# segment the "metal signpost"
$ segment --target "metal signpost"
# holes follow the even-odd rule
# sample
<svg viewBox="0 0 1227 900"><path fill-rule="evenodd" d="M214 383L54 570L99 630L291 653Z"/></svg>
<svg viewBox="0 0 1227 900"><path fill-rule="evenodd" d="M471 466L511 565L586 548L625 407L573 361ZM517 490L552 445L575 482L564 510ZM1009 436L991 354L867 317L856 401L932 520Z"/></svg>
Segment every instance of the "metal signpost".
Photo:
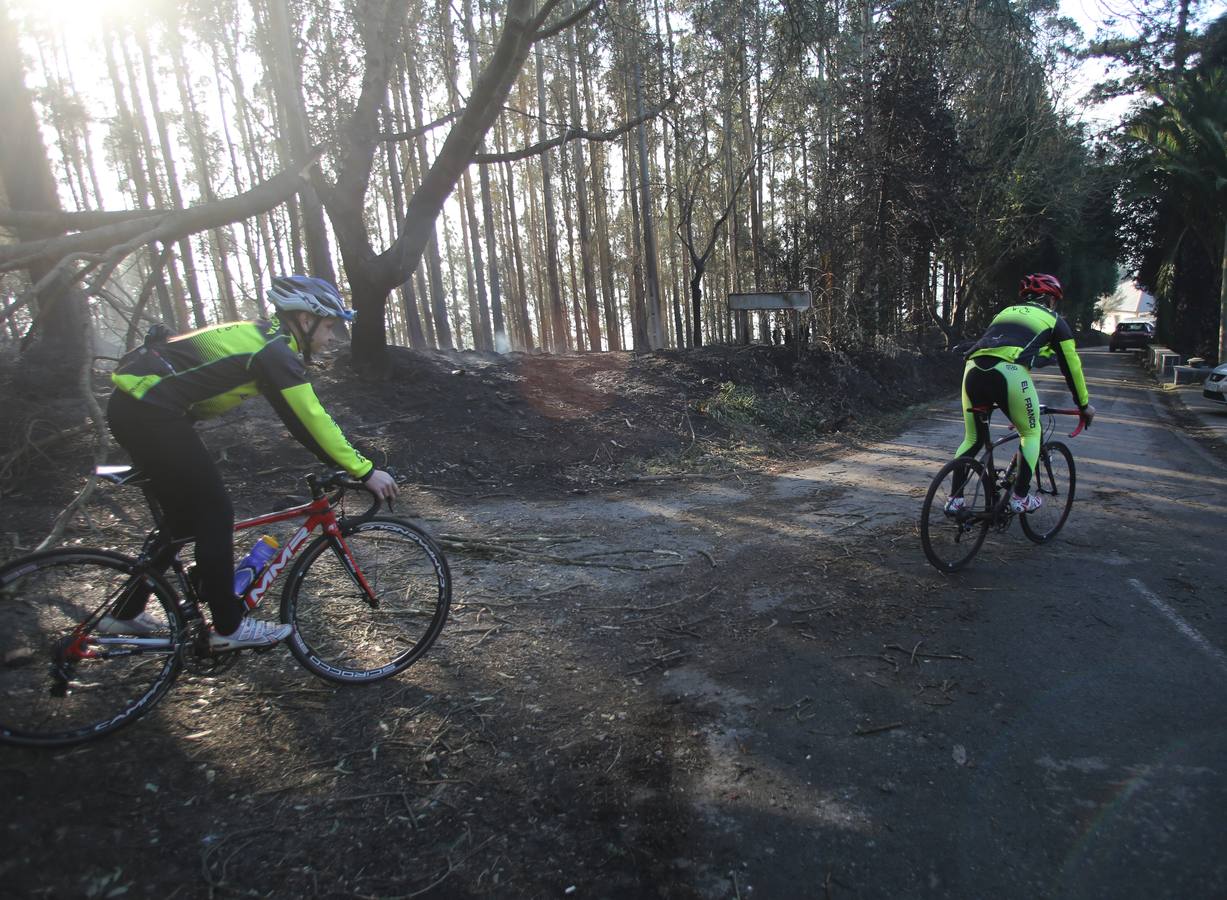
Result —
<svg viewBox="0 0 1227 900"><path fill-rule="evenodd" d="M767 293L729 293L728 306L731 311L783 310L793 312L798 355L800 354L801 313L811 308L811 293L807 290Z"/></svg>

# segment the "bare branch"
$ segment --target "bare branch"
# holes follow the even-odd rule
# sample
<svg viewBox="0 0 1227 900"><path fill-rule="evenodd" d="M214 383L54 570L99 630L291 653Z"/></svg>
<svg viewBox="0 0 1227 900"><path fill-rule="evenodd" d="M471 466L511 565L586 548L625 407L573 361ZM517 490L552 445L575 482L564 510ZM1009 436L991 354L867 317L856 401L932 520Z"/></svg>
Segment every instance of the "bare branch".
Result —
<svg viewBox="0 0 1227 900"><path fill-rule="evenodd" d="M561 135L518 150L500 154L475 154L472 160L477 163L512 162L539 155L546 151L578 139L603 142L615 139L641 124L658 116L674 102L671 98L663 104L611 130L596 132L570 125Z"/></svg>
<svg viewBox="0 0 1227 900"><path fill-rule="evenodd" d="M453 111L429 123L424 124L417 128L396 132L386 132L378 135L379 140L387 142L412 140L442 125L449 123L458 117L460 111Z"/></svg>
<svg viewBox="0 0 1227 900"><path fill-rule="evenodd" d="M569 16L550 26L539 28L534 37L534 42L552 37L577 23L589 14L598 4L600 0L591 0L588 3ZM548 11L552 11L552 7L547 3ZM543 12L543 16L548 14L547 10Z"/></svg>

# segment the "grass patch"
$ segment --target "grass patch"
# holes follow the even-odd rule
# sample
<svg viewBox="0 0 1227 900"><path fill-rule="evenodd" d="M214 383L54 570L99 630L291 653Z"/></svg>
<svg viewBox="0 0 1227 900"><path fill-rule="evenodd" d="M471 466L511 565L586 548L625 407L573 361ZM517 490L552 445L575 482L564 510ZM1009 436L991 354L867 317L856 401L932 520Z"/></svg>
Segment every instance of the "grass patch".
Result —
<svg viewBox="0 0 1227 900"><path fill-rule="evenodd" d="M797 391L785 388L760 393L752 387L727 381L721 383L713 396L705 400L696 401L693 405L696 411L731 430L762 429L774 438L788 440L811 439L822 431L826 418L803 400Z"/></svg>

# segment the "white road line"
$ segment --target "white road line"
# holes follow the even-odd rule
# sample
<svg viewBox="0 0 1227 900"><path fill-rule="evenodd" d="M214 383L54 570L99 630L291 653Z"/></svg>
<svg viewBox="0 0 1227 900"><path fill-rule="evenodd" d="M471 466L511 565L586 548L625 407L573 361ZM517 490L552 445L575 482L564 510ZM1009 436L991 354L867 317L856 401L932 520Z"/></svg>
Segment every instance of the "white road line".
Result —
<svg viewBox="0 0 1227 900"><path fill-rule="evenodd" d="M1227 653L1215 646L1164 601L1150 590L1139 579L1129 579L1130 585L1175 626L1175 628L1191 641L1196 646L1227 671Z"/></svg>

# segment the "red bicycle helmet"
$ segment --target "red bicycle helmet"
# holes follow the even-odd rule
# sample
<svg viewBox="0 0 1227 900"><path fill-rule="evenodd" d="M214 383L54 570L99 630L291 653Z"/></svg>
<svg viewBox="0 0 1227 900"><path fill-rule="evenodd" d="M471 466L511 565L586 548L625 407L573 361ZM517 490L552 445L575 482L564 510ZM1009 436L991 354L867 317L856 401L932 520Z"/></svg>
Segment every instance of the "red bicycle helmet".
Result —
<svg viewBox="0 0 1227 900"><path fill-rule="evenodd" d="M1036 273L1025 276L1021 279L1019 291L1020 298L1027 295L1046 295L1059 302L1063 297L1062 286L1057 278L1051 275L1042 273Z"/></svg>

